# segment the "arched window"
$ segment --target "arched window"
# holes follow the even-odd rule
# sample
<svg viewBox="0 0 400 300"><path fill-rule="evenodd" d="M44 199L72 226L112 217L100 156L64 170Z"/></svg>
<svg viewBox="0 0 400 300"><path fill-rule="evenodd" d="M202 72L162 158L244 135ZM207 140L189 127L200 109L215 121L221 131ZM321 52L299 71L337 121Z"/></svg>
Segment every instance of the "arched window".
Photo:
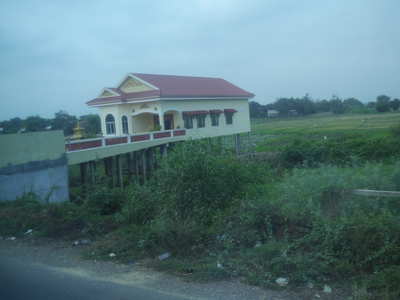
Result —
<svg viewBox="0 0 400 300"><path fill-rule="evenodd" d="M128 120L126 116L122 116L122 128L123 134L128 134Z"/></svg>
<svg viewBox="0 0 400 300"><path fill-rule="evenodd" d="M107 136L108 135L115 134L115 120L113 116L114 115L108 114L105 119L106 129Z"/></svg>

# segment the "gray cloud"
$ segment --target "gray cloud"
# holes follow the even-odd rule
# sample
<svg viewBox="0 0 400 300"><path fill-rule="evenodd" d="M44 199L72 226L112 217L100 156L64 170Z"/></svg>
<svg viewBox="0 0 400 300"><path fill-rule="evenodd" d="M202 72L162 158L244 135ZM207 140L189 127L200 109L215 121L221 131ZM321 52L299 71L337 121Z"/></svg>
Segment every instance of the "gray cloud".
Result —
<svg viewBox="0 0 400 300"><path fill-rule="evenodd" d="M128 72L213 76L222 77L256 94L256 100L264 104L282 96L300 96L308 93L317 98L328 98L334 93L343 97L354 96L368 102L383 93L400 98L400 27L397 14L400 8L399 0L337 0L317 1L273 0L253 1L249 0L135 1L9 1L0 2L0 77L3 97L0 108L0 119L37 114L49 116L62 108L76 115L88 112L85 102L96 95L105 86L113 86Z"/></svg>

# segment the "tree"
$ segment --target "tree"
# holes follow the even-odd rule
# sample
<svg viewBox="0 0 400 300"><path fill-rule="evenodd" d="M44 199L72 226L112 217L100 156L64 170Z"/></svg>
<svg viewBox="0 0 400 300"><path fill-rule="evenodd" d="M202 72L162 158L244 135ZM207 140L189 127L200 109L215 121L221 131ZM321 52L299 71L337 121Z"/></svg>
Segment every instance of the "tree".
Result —
<svg viewBox="0 0 400 300"><path fill-rule="evenodd" d="M86 135L90 136L94 136L101 132L101 124L100 117L96 114L87 114L89 115L84 115L80 117L80 126L84 128Z"/></svg>
<svg viewBox="0 0 400 300"><path fill-rule="evenodd" d="M53 120L52 125L52 129L64 130L64 135L69 135L73 134L73 128L76 126L77 122L77 118L74 116L70 115L65 111L60 111L56 113L55 112L55 117Z"/></svg>
<svg viewBox="0 0 400 300"><path fill-rule="evenodd" d="M3 126L4 131L2 132L7 133L16 133L20 131L23 126L23 120L17 117L15 118L13 118L7 121L3 121L1 125L2 128Z"/></svg>
<svg viewBox="0 0 400 300"><path fill-rule="evenodd" d="M381 95L377 97L376 106L376 110L379 112L386 112L390 111L390 97L389 97L385 95Z"/></svg>
<svg viewBox="0 0 400 300"><path fill-rule="evenodd" d="M330 110L330 105L328 100L320 100L315 102L315 108L316 112L329 112Z"/></svg>
<svg viewBox="0 0 400 300"><path fill-rule="evenodd" d="M390 105L391 109L395 111L399 110L400 106L400 100L396 98L397 99L394 99L390 101Z"/></svg>
<svg viewBox="0 0 400 300"><path fill-rule="evenodd" d="M295 99L293 98L279 98L273 105L274 109L279 111L280 115L286 116L289 115L289 111L292 110L296 110L296 106Z"/></svg>
<svg viewBox="0 0 400 300"><path fill-rule="evenodd" d="M315 104L310 98L307 94L303 98L299 98L295 99L295 109L299 114L304 115L312 114L316 112L315 105Z"/></svg>
<svg viewBox="0 0 400 300"><path fill-rule="evenodd" d="M42 118L39 116L29 116L23 121L25 128L27 132L41 131L46 130L46 127L50 125L50 121L51 120Z"/></svg>
<svg viewBox="0 0 400 300"><path fill-rule="evenodd" d="M345 107L341 99L336 96L333 96L331 100L329 101L330 105L330 110L335 114L343 114L345 111Z"/></svg>

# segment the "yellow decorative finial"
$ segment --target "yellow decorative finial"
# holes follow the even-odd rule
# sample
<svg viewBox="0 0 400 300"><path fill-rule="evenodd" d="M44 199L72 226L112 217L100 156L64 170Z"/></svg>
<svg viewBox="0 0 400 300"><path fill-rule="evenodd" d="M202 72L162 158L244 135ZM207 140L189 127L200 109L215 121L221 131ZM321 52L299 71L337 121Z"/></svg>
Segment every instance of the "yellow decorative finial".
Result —
<svg viewBox="0 0 400 300"><path fill-rule="evenodd" d="M73 130L74 133L73 134L71 138L72 139L81 139L83 138L85 134L84 133L84 128L81 128L80 125L80 120L79 122L78 120L77 125Z"/></svg>

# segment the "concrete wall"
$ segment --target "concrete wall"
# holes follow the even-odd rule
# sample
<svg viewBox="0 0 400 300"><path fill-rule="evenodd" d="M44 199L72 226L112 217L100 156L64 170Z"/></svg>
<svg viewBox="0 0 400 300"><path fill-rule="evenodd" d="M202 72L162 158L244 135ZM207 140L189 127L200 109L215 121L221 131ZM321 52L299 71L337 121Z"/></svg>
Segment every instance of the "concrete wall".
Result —
<svg viewBox="0 0 400 300"><path fill-rule="evenodd" d="M14 200L26 193L32 192L38 195L43 201L54 202L59 202L68 200L69 195L68 190L68 168L64 138L62 131L52 131L48 132L39 132L20 134L0 135L0 201L10 200Z"/></svg>

